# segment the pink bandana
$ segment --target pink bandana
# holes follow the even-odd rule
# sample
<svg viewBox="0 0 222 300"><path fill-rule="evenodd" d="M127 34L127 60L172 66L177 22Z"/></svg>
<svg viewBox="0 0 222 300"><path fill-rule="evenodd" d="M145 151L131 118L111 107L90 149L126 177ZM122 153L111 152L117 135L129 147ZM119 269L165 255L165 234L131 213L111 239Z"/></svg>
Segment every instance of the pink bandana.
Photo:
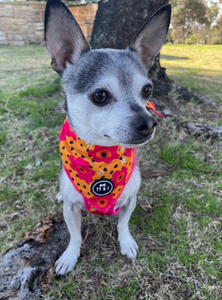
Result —
<svg viewBox="0 0 222 300"><path fill-rule="evenodd" d="M67 120L65 120L60 133L60 151L64 169L74 187L83 197L85 204L85 209L91 213L103 215L117 214L121 208L114 209L115 205L131 176L136 164L136 155L135 148L125 148L121 146L117 146L107 147L88 144L74 133Z"/></svg>

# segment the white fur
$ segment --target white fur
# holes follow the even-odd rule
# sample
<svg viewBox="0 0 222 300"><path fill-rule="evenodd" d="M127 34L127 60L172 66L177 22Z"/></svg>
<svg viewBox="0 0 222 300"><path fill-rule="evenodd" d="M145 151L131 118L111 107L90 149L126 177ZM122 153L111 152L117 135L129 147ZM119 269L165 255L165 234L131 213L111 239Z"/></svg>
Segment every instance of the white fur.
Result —
<svg viewBox="0 0 222 300"><path fill-rule="evenodd" d="M46 7L46 43L52 58L52 68L59 73L63 82L66 95L66 110L69 124L82 139L91 144L103 146L110 146L119 145L129 148L142 145L153 138L155 130L151 130L146 134L141 134L143 126L142 121L151 119L151 115L145 108L148 99L143 97L143 87L151 82L147 77L147 70L151 65L153 58L159 51L166 35L170 16L170 5L164 6L144 25L143 29L139 32L130 48L123 50L103 49L91 51L80 29L70 12L60 0L48 0ZM57 275L63 275L73 269L79 256L82 239L81 234L81 209L84 209L84 201L81 195L77 192L63 169L60 174L60 193L56 196L59 202L64 201L64 216L71 237L70 242L66 250L56 262L56 271ZM137 165L116 204L114 209L121 207L117 229L121 249L121 253L132 259L136 259L138 247L129 231L128 223L131 215L136 205L136 196L140 186L141 176ZM105 90L111 98L101 107L93 101L93 96L97 90ZM83 87L87 86L87 90L80 87L83 81ZM88 69L92 72L87 73Z"/></svg>
<svg viewBox="0 0 222 300"><path fill-rule="evenodd" d="M71 236L70 242L66 250L60 258L55 263L57 275L63 275L71 271L74 267L80 254L80 249L82 240L81 235L81 209L84 209L85 204L81 195L77 192L63 169L62 168L60 175L60 193L59 198L61 201L61 194L64 200L64 217ZM139 168L140 167L136 166L132 175L116 204L114 209L121 207L119 214L119 221L117 226L118 232L118 239L120 243L121 253L132 259L136 259L138 247L131 235L128 226L128 222L133 211L136 205L136 196L140 186L141 178Z"/></svg>

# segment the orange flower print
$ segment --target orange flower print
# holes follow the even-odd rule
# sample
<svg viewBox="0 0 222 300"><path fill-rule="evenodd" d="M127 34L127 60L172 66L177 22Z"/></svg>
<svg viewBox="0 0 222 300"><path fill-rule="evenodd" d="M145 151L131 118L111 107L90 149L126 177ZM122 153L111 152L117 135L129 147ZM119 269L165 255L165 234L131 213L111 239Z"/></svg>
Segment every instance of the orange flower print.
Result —
<svg viewBox="0 0 222 300"><path fill-rule="evenodd" d="M125 166L122 170L114 172L113 177L114 188L116 187L114 186L119 186L126 182L126 178L128 173L128 171L126 167Z"/></svg>
<svg viewBox="0 0 222 300"><path fill-rule="evenodd" d="M95 196L92 198L88 199L88 202L96 209L105 213L106 213L113 204L115 204L116 200L112 197L114 197L114 195L112 192L111 194L104 196L106 197Z"/></svg>
<svg viewBox="0 0 222 300"><path fill-rule="evenodd" d="M98 200L97 203L98 206L104 208L102 207L106 207L108 202L107 199L100 199L102 200Z"/></svg>
<svg viewBox="0 0 222 300"><path fill-rule="evenodd" d="M95 172L89 168L90 164L86 161L85 161L79 157L76 160L74 156L69 156L69 158L71 162L70 167L79 174L78 175L78 176L80 180L85 180L85 181L88 185L92 180L92 178L95 174Z"/></svg>
<svg viewBox="0 0 222 300"><path fill-rule="evenodd" d="M100 162L109 163L113 161L114 160L119 158L119 154L117 153L118 147L119 146L107 147L95 146L94 150L89 150L88 153L89 156L92 156L92 159L96 161L96 162Z"/></svg>

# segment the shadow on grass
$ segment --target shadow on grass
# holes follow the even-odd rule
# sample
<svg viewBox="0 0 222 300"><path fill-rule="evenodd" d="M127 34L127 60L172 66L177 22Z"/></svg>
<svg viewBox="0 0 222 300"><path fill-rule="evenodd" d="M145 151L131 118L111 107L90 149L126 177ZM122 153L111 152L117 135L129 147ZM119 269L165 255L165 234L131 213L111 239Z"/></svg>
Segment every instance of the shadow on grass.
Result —
<svg viewBox="0 0 222 300"><path fill-rule="evenodd" d="M160 58L162 59L171 60L187 60L191 58L185 57L180 57L176 56L166 55L160 54Z"/></svg>

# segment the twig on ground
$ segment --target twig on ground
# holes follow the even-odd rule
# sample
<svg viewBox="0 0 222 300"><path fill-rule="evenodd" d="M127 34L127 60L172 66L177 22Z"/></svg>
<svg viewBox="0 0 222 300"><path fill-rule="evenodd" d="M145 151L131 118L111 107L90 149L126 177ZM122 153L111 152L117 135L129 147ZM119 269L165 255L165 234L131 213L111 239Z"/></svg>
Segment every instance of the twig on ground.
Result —
<svg viewBox="0 0 222 300"><path fill-rule="evenodd" d="M57 145L53 146L49 148L46 148L42 150L38 150L36 151L32 154L32 158L37 155L42 154L49 151L53 150L59 146ZM15 153L17 154L13 154L9 156L8 157L8 158L13 157L15 157L21 154L19 153ZM26 146L25 146L21 148L17 151L20 152L25 149Z"/></svg>
<svg viewBox="0 0 222 300"><path fill-rule="evenodd" d="M32 179L36 179L35 180L39 178L44 177L48 175L55 174L55 172L50 172L48 173L44 173L44 175L42 174L32 177Z"/></svg>
<svg viewBox="0 0 222 300"><path fill-rule="evenodd" d="M164 149L163 148L165 144L165 143L169 137L169 135L167 135L161 143L161 145L159 141L158 144L158 145L160 149Z"/></svg>
<svg viewBox="0 0 222 300"><path fill-rule="evenodd" d="M9 195L12 197L19 196L21 195L29 192L33 190L31 189L29 189L29 190L17 193Z"/></svg>
<svg viewBox="0 0 222 300"><path fill-rule="evenodd" d="M32 181L22 180L18 180L16 181L14 180L9 182L12 184L13 182L13 184L18 183L24 183L22 182L29 183L36 183L36 181Z"/></svg>
<svg viewBox="0 0 222 300"><path fill-rule="evenodd" d="M168 163L163 160L158 156L158 159L163 163L169 167L172 167L172 165Z"/></svg>
<svg viewBox="0 0 222 300"><path fill-rule="evenodd" d="M153 246L149 247L151 246L146 246L146 248L149 248L147 249L158 251L159 250L163 250L163 248L161 247L155 247Z"/></svg>
<svg viewBox="0 0 222 300"><path fill-rule="evenodd" d="M14 95L11 96L7 98L5 106L3 106L0 104L1 107L8 112L11 113L19 114L19 112L11 110L7 108L7 103L8 105L9 99Z"/></svg>
<svg viewBox="0 0 222 300"><path fill-rule="evenodd" d="M213 146L209 146L204 144L202 146L210 150L212 150L214 148L214 144Z"/></svg>
<svg viewBox="0 0 222 300"><path fill-rule="evenodd" d="M116 239L110 234L106 231L103 230L103 232L109 236L116 242Z"/></svg>
<svg viewBox="0 0 222 300"><path fill-rule="evenodd" d="M14 169L12 178L13 182L16 178L16 169Z"/></svg>
<svg viewBox="0 0 222 300"><path fill-rule="evenodd" d="M151 238L153 237L149 235L148 238L150 240L156 244L160 246L162 246L162 243L158 241L157 241L153 238Z"/></svg>
<svg viewBox="0 0 222 300"><path fill-rule="evenodd" d="M42 127L42 135L45 136L45 135L44 131L45 127Z"/></svg>
<svg viewBox="0 0 222 300"><path fill-rule="evenodd" d="M15 153L17 154L13 154L9 156L8 157L8 158L13 157L15 157L21 154L19 153ZM20 152L26 148L26 145L21 148L16 151L19 152Z"/></svg>
<svg viewBox="0 0 222 300"><path fill-rule="evenodd" d="M160 172L141 172L141 176L146 178L159 176L166 175L167 175L173 171L178 165L180 158L180 156L179 156L177 161L173 167L166 171Z"/></svg>
<svg viewBox="0 0 222 300"><path fill-rule="evenodd" d="M200 169L196 167L196 166L192 164L187 161L185 162L193 167L197 170L201 172L208 173L212 174L210 175L211 177L214 173L218 173L222 172L222 169L218 170L210 170Z"/></svg>
<svg viewBox="0 0 222 300"><path fill-rule="evenodd" d="M192 123L196 123L208 125L212 125L210 124L206 124L208 123L204 122L193 120L186 120L182 121L176 124L179 125L185 123L190 123L188 122Z"/></svg>
<svg viewBox="0 0 222 300"><path fill-rule="evenodd" d="M58 148L58 145L55 146L41 150L38 150L33 153L32 156L33 157L37 155L42 154L46 152L50 151L56 148Z"/></svg>
<svg viewBox="0 0 222 300"><path fill-rule="evenodd" d="M208 112L217 114L221 114L222 112L222 111L208 110L206 111Z"/></svg>
<svg viewBox="0 0 222 300"><path fill-rule="evenodd" d="M89 231L86 231L85 237L83 239L83 245L85 243L88 237L89 233Z"/></svg>
<svg viewBox="0 0 222 300"><path fill-rule="evenodd" d="M211 179L213 174L215 173L213 172L209 175L209 179Z"/></svg>

